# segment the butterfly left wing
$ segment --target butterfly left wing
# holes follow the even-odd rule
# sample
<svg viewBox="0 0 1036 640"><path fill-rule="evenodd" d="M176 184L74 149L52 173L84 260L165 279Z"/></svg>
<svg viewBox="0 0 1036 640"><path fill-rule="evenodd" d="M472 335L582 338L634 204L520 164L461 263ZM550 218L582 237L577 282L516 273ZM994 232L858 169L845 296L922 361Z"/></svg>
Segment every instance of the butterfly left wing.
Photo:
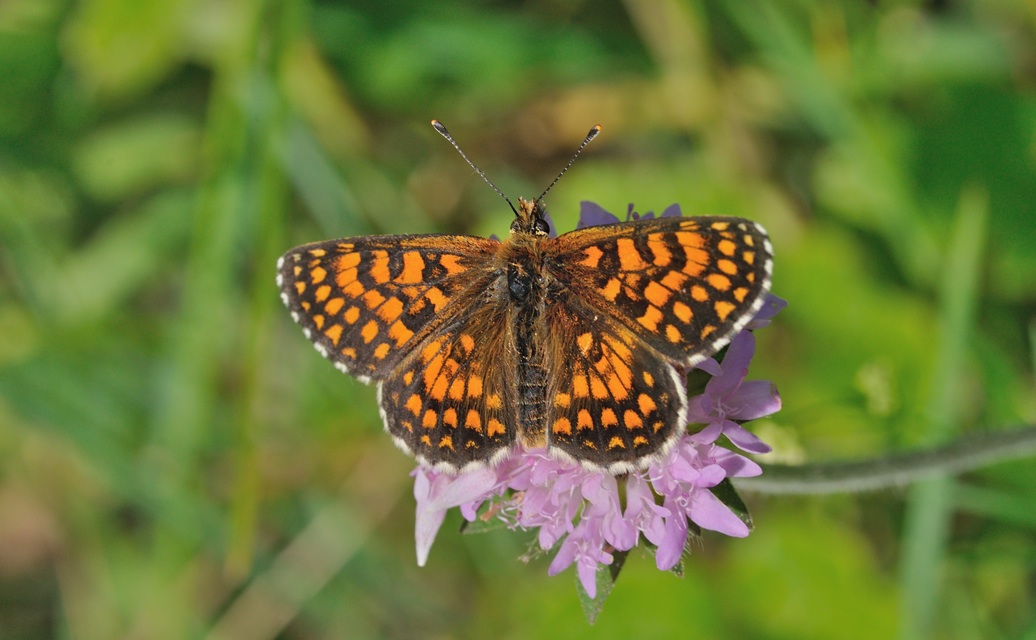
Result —
<svg viewBox="0 0 1036 640"><path fill-rule="evenodd" d="M466 290L477 285L478 276L500 244L494 240L466 236L427 235L423 236L372 236L325 241L304 245L288 251L278 262L277 281L283 301L317 350L338 368L364 381L385 379L406 355L444 323L463 311L457 301Z"/></svg>
<svg viewBox="0 0 1036 640"><path fill-rule="evenodd" d="M428 465L451 470L488 462L509 448L516 438L514 358L507 358L508 326L499 305L486 304L486 294L496 277L489 262L500 245L496 240L464 236L375 236L314 243L291 250L279 262L278 281L285 304L319 352L334 362L336 367L365 381L376 380L383 424L398 446Z"/></svg>

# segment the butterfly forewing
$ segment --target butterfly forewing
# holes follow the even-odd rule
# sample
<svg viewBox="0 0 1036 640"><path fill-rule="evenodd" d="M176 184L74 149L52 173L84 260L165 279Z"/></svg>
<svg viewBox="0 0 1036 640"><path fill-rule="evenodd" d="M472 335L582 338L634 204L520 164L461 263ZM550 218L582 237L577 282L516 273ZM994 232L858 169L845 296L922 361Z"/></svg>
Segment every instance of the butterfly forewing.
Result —
<svg viewBox="0 0 1036 640"><path fill-rule="evenodd" d="M278 282L283 300L316 348L339 368L364 380L385 378L413 348L457 314L467 310L458 308L458 298L473 286L500 242L475 237L430 235L426 236L375 236L328 241L301 246L286 253L279 262Z"/></svg>
<svg viewBox="0 0 1036 640"><path fill-rule="evenodd" d="M749 220L725 217L696 217L692 218L664 218L586 228L565 234L552 241L547 259L559 284L596 313L612 317L669 361L687 369L722 348L758 311L769 288L772 265L772 250L764 229Z"/></svg>

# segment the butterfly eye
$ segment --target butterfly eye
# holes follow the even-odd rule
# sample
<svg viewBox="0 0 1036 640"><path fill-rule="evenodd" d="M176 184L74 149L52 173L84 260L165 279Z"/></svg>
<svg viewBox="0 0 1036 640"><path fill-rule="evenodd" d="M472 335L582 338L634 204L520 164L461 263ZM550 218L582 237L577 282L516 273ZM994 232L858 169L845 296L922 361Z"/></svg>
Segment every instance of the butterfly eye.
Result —
<svg viewBox="0 0 1036 640"><path fill-rule="evenodd" d="M510 224L510 230L513 234L521 231L521 227L520 220L516 219Z"/></svg>
<svg viewBox="0 0 1036 640"><path fill-rule="evenodd" d="M537 235L549 235L550 228L548 223L543 219L536 219L534 223L534 233Z"/></svg>

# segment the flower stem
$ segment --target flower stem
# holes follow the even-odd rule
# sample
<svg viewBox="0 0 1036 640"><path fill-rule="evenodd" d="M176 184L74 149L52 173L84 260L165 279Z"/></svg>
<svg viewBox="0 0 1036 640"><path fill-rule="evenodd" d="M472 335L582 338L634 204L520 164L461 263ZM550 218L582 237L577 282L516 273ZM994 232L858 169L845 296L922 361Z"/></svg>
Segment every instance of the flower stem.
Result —
<svg viewBox="0 0 1036 640"><path fill-rule="evenodd" d="M974 432L941 446L913 452L899 453L858 461L794 465L761 465L765 471L761 476L750 478L737 478L734 482L739 490L771 494L822 494L866 491L905 485L923 479L945 474L958 474L1002 461L1036 455L1036 424L1023 427L992 431Z"/></svg>

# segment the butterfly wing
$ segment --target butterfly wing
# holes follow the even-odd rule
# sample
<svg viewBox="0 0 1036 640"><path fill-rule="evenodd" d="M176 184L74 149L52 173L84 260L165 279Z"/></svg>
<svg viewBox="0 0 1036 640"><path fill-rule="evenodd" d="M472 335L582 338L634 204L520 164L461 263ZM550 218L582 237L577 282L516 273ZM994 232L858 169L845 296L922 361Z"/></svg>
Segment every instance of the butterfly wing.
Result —
<svg viewBox="0 0 1036 640"><path fill-rule="evenodd" d="M685 424L687 402L684 379L675 367L628 328L614 318L600 314L584 304L583 299L573 296L564 304L549 305L543 313L541 333L546 336L544 353L545 369L548 373L546 418L544 426L549 446L583 462L606 468L613 473L621 473L640 467L663 452L673 443Z"/></svg>
<svg viewBox="0 0 1036 640"><path fill-rule="evenodd" d="M428 464L457 468L474 461L487 460L514 441L513 419L507 416L512 389L503 345L507 324L492 316L500 307L482 304L496 276L489 265L500 244L495 240L463 236L434 235L430 236L376 236L320 242L291 249L278 262L278 282L284 302L318 351L340 368L364 381L377 380L382 415L386 428L400 446Z"/></svg>
<svg viewBox="0 0 1036 640"><path fill-rule="evenodd" d="M669 362L688 369L726 345L760 309L771 284L772 248L765 230L753 221L729 217L693 217L689 218L663 218L585 228L562 235L551 243L548 264L566 265L552 272L561 290L577 298L597 314L615 319Z"/></svg>
<svg viewBox="0 0 1036 640"><path fill-rule="evenodd" d="M539 327L547 346L543 356L550 376L547 395L549 410L545 426L549 445L573 457L618 473L643 466L665 451L684 432L686 404L685 371L724 346L759 311L769 287L772 264L770 243L763 228L742 218L666 218L586 228L565 234L547 244L546 260L554 285Z"/></svg>

